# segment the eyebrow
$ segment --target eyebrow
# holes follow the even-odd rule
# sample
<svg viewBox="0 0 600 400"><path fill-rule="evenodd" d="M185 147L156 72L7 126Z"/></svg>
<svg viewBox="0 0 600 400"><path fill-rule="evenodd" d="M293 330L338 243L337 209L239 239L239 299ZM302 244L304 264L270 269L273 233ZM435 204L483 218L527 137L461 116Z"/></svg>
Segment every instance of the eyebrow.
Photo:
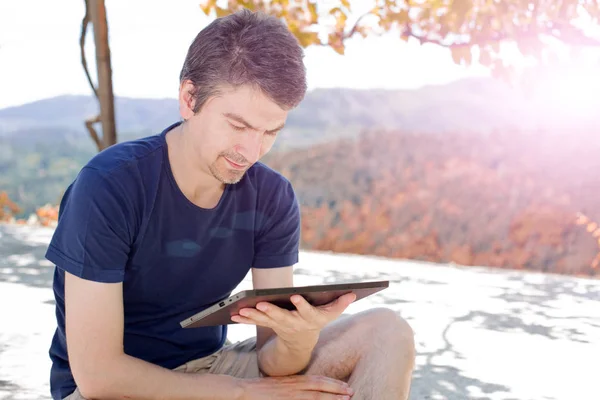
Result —
<svg viewBox="0 0 600 400"><path fill-rule="evenodd" d="M258 129L254 127L249 123L242 117L236 114L232 113L223 113L224 116L235 121L244 125L248 128L254 130L258 130ZM273 133L278 131L282 129L285 125L285 123L283 123L274 129L266 131L268 132L266 133Z"/></svg>

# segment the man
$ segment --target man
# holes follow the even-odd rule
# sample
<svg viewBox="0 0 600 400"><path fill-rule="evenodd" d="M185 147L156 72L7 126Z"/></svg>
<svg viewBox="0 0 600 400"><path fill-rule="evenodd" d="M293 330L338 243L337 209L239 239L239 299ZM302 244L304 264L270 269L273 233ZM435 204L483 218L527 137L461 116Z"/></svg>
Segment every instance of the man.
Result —
<svg viewBox="0 0 600 400"><path fill-rule="evenodd" d="M413 334L407 323L390 310L378 309L334 321L355 298L347 294L328 306L314 308L301 298L293 297L297 310L287 311L266 303L239 312L236 322L257 325L257 337L236 344L226 344L227 326L183 330L178 322L230 295L250 270L254 288L292 286L292 267L298 260L300 227L299 206L290 182L258 161L271 148L289 113L303 99L306 89L302 50L290 32L277 19L245 11L218 19L202 30L190 46L180 77L179 106L182 119L155 136L118 144L98 154L82 169L61 200L59 223L46 255L57 266L54 281L58 327L51 346L51 388L53 399L343 399L407 399L414 360Z"/></svg>

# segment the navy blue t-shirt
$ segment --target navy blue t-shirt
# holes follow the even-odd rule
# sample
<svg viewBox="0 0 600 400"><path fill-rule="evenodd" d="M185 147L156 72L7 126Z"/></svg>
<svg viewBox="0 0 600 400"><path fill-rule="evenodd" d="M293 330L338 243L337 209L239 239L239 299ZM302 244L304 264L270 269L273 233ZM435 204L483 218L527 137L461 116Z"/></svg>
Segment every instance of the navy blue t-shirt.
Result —
<svg viewBox="0 0 600 400"><path fill-rule="evenodd" d="M126 354L171 369L193 359L208 355L218 350L225 342L227 331L226 326L184 329L178 323L199 311L229 296L251 268L274 268L293 265L298 261L300 226L299 206L291 184L283 176L261 163L253 165L238 184L227 185L218 205L212 209L201 209L186 198L175 182L169 163L165 135L176 123L157 135L111 146L95 156L81 171L66 191L60 204L58 225L45 256L56 265L53 288L56 300L57 328L50 349L52 364L50 383L53 399L61 399L73 392L76 386L70 371L65 336L64 271L89 280L111 283L123 282L124 318L124 350Z"/></svg>

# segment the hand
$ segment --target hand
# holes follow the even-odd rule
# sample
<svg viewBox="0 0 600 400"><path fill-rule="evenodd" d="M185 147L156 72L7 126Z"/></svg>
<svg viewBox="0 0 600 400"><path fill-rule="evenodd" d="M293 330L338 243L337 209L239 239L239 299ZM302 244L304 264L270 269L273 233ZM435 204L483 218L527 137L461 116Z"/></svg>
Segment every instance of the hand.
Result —
<svg viewBox="0 0 600 400"><path fill-rule="evenodd" d="M309 340L316 342L320 332L325 326L340 316L344 311L356 298L355 293L348 293L325 305L315 307L310 304L300 295L292 295L291 300L297 310L287 310L266 302L257 303L256 308L244 308L240 310L239 315L232 316L232 320L239 323L256 325L271 328L284 343L290 346L296 346Z"/></svg>
<svg viewBox="0 0 600 400"><path fill-rule="evenodd" d="M242 380L243 393L242 400L257 400L270 399L275 400L286 399L313 399L326 400L343 399L347 400L351 398L353 391L347 383L323 376L311 375L294 375L283 377L272 377Z"/></svg>

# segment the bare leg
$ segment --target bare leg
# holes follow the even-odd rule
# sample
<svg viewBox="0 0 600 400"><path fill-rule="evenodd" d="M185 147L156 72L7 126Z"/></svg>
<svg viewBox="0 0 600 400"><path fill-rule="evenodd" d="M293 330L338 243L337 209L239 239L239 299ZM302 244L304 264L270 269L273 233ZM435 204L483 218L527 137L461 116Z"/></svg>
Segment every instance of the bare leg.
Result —
<svg viewBox="0 0 600 400"><path fill-rule="evenodd" d="M407 400L409 394L415 357L415 352L413 332L407 322L390 309L378 308L339 319L323 330L311 361L305 372L307 374L324 375L349 382L355 390L353 400Z"/></svg>

